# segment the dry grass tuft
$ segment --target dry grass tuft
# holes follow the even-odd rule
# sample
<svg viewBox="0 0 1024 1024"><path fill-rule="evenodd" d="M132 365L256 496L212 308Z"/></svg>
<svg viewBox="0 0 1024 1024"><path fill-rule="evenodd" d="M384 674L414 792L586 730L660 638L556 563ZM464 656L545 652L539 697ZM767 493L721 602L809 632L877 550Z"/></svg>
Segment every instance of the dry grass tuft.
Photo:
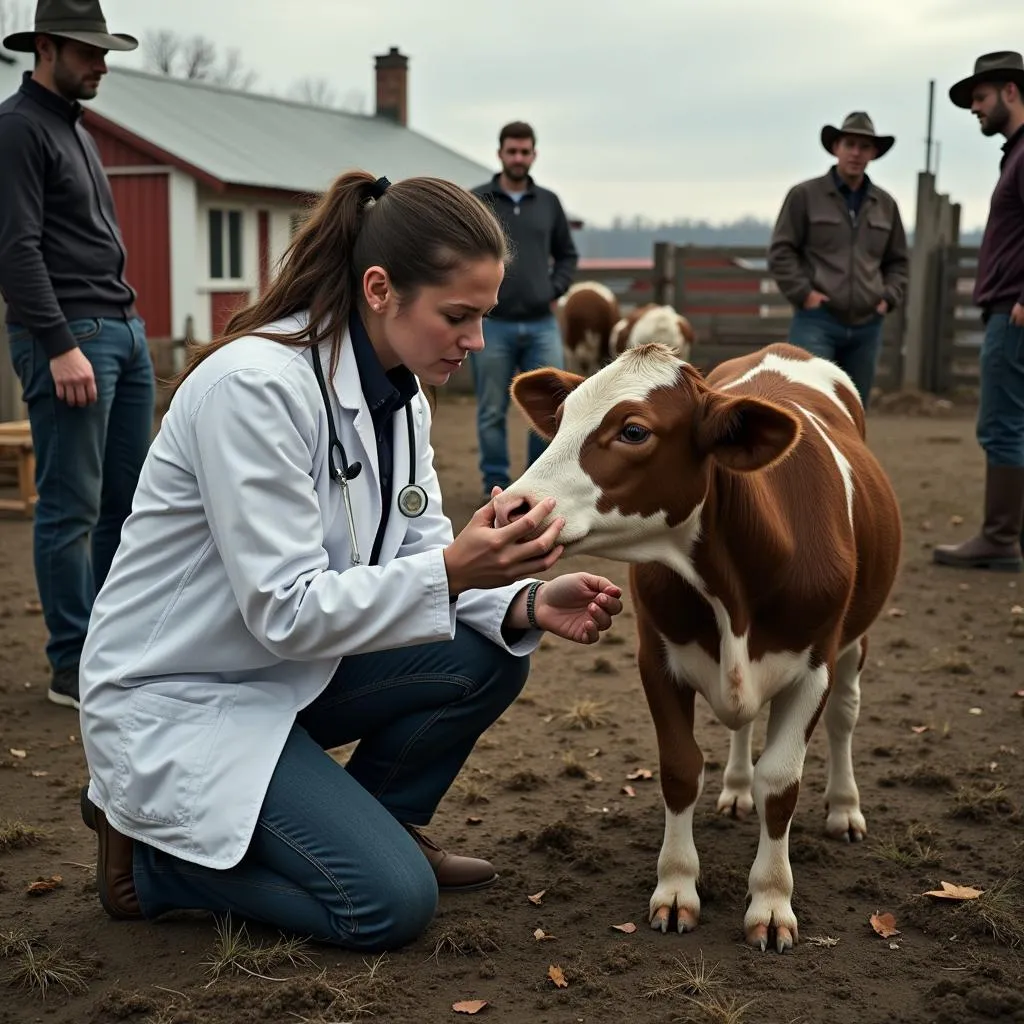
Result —
<svg viewBox="0 0 1024 1024"><path fill-rule="evenodd" d="M984 931L999 943L1014 949L1024 945L1024 883L1020 878L1014 877L993 886L976 899L963 902L956 909L957 914L980 923Z"/></svg>
<svg viewBox="0 0 1024 1024"><path fill-rule="evenodd" d="M717 965L707 965L702 952L695 959L675 958L676 967L662 985L645 992L645 998L676 998L682 1002L683 1015L672 1019L683 1024L741 1024L745 1019L748 1011L754 1004L754 1000L742 1003L734 996L728 996L722 993L723 979L716 977Z"/></svg>
<svg viewBox="0 0 1024 1024"><path fill-rule="evenodd" d="M584 730L599 728L610 723L607 715L608 707L606 703L585 698L579 700L563 714L562 721L570 728Z"/></svg>
<svg viewBox="0 0 1024 1024"><path fill-rule="evenodd" d="M207 987L224 974L244 974L270 981L285 980L267 976L269 972L285 964L295 967L316 967L316 962L306 951L307 941L296 938L283 937L274 944L250 941L245 922L236 928L232 924L230 912L224 917L218 919L216 926L217 937L211 957L201 964L212 978Z"/></svg>
<svg viewBox="0 0 1024 1024"><path fill-rule="evenodd" d="M80 994L88 991L87 979L94 973L95 964L67 956L61 946L52 948L25 937L23 933L5 932L0 935L0 949L4 959L13 961L8 980L11 985L36 993L44 1001L53 989L59 988L68 994Z"/></svg>
<svg viewBox="0 0 1024 1024"><path fill-rule="evenodd" d="M49 838L51 834L46 830L18 821L7 819L0 821L0 854L36 845Z"/></svg>
<svg viewBox="0 0 1024 1024"><path fill-rule="evenodd" d="M939 858L933 845L934 833L927 826L917 825L909 825L902 836L894 833L875 844L875 853L882 858L905 868L915 870L927 867L936 867L939 863Z"/></svg>

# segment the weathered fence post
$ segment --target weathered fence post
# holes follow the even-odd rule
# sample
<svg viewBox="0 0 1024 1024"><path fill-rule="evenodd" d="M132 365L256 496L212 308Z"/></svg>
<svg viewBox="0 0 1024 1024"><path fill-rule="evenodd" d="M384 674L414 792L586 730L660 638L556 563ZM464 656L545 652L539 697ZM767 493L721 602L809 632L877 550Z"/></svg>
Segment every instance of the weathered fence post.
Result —
<svg viewBox="0 0 1024 1024"><path fill-rule="evenodd" d="M653 256L652 279L652 302L659 304L669 304L671 300L669 293L672 287L674 264L674 246L667 242L655 242Z"/></svg>

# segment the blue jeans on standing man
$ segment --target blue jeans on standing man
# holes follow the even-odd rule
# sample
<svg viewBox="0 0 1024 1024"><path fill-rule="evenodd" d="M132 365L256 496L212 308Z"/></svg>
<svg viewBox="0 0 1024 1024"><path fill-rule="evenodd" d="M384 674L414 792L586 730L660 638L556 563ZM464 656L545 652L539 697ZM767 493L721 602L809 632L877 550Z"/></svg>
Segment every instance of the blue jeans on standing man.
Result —
<svg viewBox="0 0 1024 1024"><path fill-rule="evenodd" d="M990 464L1000 466L1024 467L1024 328L1012 324L1008 313L991 313L986 324L980 359L980 394L976 428L976 437Z"/></svg>
<svg viewBox="0 0 1024 1024"><path fill-rule="evenodd" d="M438 890L432 867L403 825L425 826L483 733L520 694L528 674L530 658L513 656L468 626L459 625L453 640L347 657L323 693L298 716L273 774L249 848L238 866L218 871L176 858L139 842L133 845L133 877L142 912L148 919L179 908L234 914L317 940L359 950L397 948L414 940L426 929L436 910ZM344 768L324 751L359 739L359 744Z"/></svg>
<svg viewBox="0 0 1024 1024"><path fill-rule="evenodd" d="M27 329L9 325L10 352L28 410L36 464L37 502L34 517L34 558L37 586L49 637L46 654L55 674L73 674L73 700L62 688L49 694L55 702L77 706L77 668L95 596L105 579L120 539L122 526L130 511L138 479L152 436L155 394L154 372L141 318L128 319L94 318L69 321L69 328L94 369L98 400L89 405L73 407L57 398L47 355Z"/></svg>
<svg viewBox="0 0 1024 1024"><path fill-rule="evenodd" d="M484 322L485 347L470 357L476 395L479 462L484 491L488 496L493 486L508 487L511 481L506 426L512 378L518 373L549 366L565 368L561 334L555 316L551 314L536 319L516 321L487 318ZM528 433L526 466L530 466L545 450L547 443L530 429Z"/></svg>
<svg viewBox="0 0 1024 1024"><path fill-rule="evenodd" d="M836 364L850 376L860 396L862 405L867 409L881 347L884 318L880 313L864 324L852 325L844 323L824 307L813 309L796 309L793 314L789 336L790 343Z"/></svg>

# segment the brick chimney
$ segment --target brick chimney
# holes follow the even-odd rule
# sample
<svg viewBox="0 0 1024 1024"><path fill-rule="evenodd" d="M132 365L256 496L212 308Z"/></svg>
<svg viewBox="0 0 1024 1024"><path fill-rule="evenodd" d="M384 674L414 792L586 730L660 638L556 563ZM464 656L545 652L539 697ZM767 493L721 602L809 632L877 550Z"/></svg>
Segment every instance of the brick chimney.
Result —
<svg viewBox="0 0 1024 1024"><path fill-rule="evenodd" d="M392 46L387 54L379 55L375 57L376 89L376 116L390 118L403 127L408 124L408 57L400 53L397 47Z"/></svg>

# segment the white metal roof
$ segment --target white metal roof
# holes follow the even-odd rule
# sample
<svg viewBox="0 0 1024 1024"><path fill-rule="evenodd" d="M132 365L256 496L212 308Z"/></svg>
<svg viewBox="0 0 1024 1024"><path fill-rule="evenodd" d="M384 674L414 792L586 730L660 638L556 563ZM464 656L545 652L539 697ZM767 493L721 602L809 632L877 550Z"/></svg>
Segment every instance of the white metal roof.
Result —
<svg viewBox="0 0 1024 1024"><path fill-rule="evenodd" d="M442 177L468 188L488 180L494 171L417 132L384 118L320 108L287 100L112 66L97 96L85 106L134 134L226 183L320 193L339 173L357 166L396 181L420 173ZM22 72L30 67L30 61L18 56L13 64L0 60L0 98L5 98L19 88Z"/></svg>

